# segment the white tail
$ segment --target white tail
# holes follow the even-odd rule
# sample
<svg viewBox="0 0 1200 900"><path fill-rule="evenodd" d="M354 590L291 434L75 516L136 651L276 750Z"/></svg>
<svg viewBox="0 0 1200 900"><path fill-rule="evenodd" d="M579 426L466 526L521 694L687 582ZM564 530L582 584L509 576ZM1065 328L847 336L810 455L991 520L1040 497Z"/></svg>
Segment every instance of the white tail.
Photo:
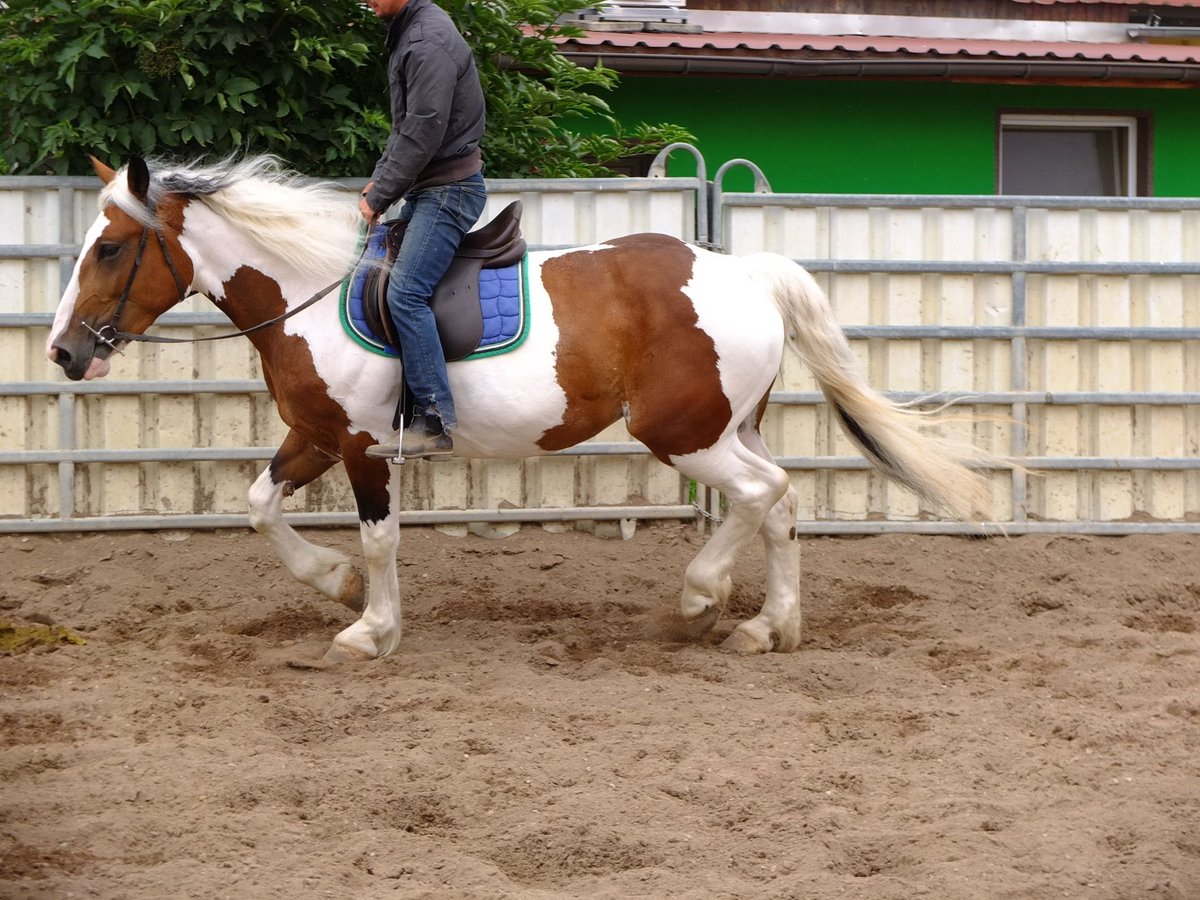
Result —
<svg viewBox="0 0 1200 900"><path fill-rule="evenodd" d="M805 269L780 255L761 253L745 259L755 277L766 283L788 331L788 340L808 365L851 440L883 474L909 488L932 505L960 519L989 519L992 500L988 480L964 464L963 456L979 460L991 458L986 453L968 448L957 448L920 430L920 426L931 422L928 414L897 405L869 387L858 371L857 361L823 291Z"/></svg>

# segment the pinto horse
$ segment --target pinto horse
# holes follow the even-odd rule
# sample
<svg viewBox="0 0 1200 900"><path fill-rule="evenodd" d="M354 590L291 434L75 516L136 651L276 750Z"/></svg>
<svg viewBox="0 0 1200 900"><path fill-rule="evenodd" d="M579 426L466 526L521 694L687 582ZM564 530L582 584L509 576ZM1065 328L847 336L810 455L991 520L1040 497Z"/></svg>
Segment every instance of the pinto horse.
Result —
<svg viewBox="0 0 1200 900"><path fill-rule="evenodd" d="M662 462L724 494L730 507L724 521L686 569L679 609L691 637L712 629L731 594L731 572L738 549L757 533L766 545L767 581L762 611L732 631L722 646L742 653L795 650L800 641L799 548L795 539L796 493L766 447L758 428L788 342L811 369L846 433L874 466L924 499L930 507L961 518L986 518L988 483L951 448L921 431L922 414L894 404L867 386L825 296L804 268L776 254L726 257L660 234L640 234L573 249L528 254L530 324L526 340L511 352L449 364L459 418L453 448L459 456L519 458L570 448L623 417L630 432ZM137 158L118 171L92 160L103 185L100 214L89 230L46 343L47 354L72 380L100 378L109 372L111 353L191 292L203 293L242 330L266 323L297 307L353 268L361 223L346 191L287 173L269 156L155 169ZM249 491L250 520L297 579L362 614L334 637L323 664L381 657L396 651L401 639L401 597L397 574L399 469L365 454L368 445L398 442L393 420L401 383L400 362L359 348L341 326L336 301L331 298L251 333L270 392L290 433ZM367 572L366 585L346 555L307 542L283 519L282 501L340 461L345 467L356 499Z"/></svg>

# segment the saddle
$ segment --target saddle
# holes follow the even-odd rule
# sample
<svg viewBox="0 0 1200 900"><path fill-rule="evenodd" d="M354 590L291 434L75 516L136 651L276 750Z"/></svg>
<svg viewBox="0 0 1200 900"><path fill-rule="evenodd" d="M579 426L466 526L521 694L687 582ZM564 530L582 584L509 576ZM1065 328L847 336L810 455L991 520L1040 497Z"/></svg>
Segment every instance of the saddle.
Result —
<svg viewBox="0 0 1200 900"><path fill-rule="evenodd" d="M434 314L446 361L461 360L477 349L483 336L484 324L479 295L480 269L504 268L519 263L526 252L526 242L520 233L521 201L513 201L486 225L466 235L446 273L437 286L430 304ZM392 346L400 345L386 299L391 269L403 240L407 222L397 220L384 223L386 253L383 266L375 267L368 275L363 290L363 312L367 323L376 334L385 336Z"/></svg>

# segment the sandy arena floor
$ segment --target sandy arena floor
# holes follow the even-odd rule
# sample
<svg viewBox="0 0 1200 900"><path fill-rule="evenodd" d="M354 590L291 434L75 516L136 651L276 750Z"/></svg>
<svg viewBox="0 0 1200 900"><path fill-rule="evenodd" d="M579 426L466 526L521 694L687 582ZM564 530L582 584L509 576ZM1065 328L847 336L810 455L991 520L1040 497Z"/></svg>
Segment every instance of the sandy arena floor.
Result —
<svg viewBox="0 0 1200 900"><path fill-rule="evenodd" d="M0 898L552 898L1175 898L1200 898L1200 537L1032 537L992 540L898 536L803 540L806 632L800 652L743 659L677 640L670 624L683 568L700 544L691 527L643 527L630 542L528 527L504 541L406 530L401 551L407 637L398 655L357 667L313 672L287 668L287 658L318 652L354 615L293 582L272 558L265 540L246 532L0 537L0 620L65 625L88 643L0 656ZM739 564L737 589L718 637L757 608L764 578L758 546ZM359 555L357 530L315 532L315 538Z"/></svg>

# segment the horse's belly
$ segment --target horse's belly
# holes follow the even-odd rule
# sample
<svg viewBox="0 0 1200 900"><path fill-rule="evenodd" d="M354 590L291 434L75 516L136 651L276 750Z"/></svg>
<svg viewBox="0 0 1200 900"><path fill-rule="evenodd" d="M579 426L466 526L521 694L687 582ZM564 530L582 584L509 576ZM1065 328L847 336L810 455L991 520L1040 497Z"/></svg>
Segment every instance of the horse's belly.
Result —
<svg viewBox="0 0 1200 900"><path fill-rule="evenodd" d="M546 431L561 422L567 407L567 397L557 380L556 351L559 333L551 310L549 298L541 287L539 255L530 255L530 332L519 348L496 356L453 363L447 368L459 423L454 434L455 454L474 457L524 457L545 453L538 443Z"/></svg>

